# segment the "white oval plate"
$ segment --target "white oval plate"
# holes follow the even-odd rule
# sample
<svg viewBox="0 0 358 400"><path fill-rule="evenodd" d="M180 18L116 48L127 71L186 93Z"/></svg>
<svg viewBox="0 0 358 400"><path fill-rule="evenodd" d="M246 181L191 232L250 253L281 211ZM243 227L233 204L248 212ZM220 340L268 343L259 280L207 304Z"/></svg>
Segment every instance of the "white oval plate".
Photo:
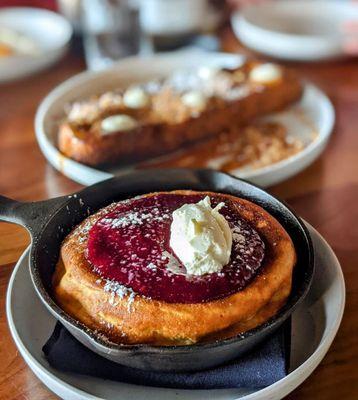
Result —
<svg viewBox="0 0 358 400"><path fill-rule="evenodd" d="M17 55L0 58L0 82L5 82L21 78L42 70L48 67L61 58L67 49L70 40L72 35L72 28L69 22L65 18L58 14L50 11L37 8L22 7L8 8L0 9L0 25L22 33L36 41L42 50L39 55Z"/></svg>
<svg viewBox="0 0 358 400"><path fill-rule="evenodd" d="M40 105L35 118L35 126L36 136L40 147L47 160L58 170L73 180L85 185L89 185L112 177L134 168L136 166L118 167L113 167L109 169L96 169L74 161L62 155L55 146L59 120L64 117L64 106L70 102L116 87L167 75L178 69L192 68L199 65L232 66L240 64L245 60L242 56L222 53L205 53L201 51L191 51L159 55L144 58L136 57L127 58L105 71L97 72L84 72L64 82L50 93ZM308 166L319 156L326 146L334 124L335 115L333 107L328 98L318 88L311 84L305 84L304 94L301 100L286 112L273 114L265 119L283 120L291 136L298 137L308 144L304 150L289 158L270 166L255 170L250 169L232 171L234 175L262 186L269 186L282 181L296 174ZM310 137L314 129L318 137L311 143Z"/></svg>
<svg viewBox="0 0 358 400"><path fill-rule="evenodd" d="M352 2L338 0L334 1L325 1L299 0L293 1L277 0L273 2L264 2L244 8L241 13L237 12L232 15L231 21L234 32L240 41L251 49L269 56L287 60L314 61L340 57L344 56L343 47L342 24L348 20L358 20L358 6Z"/></svg>
<svg viewBox="0 0 358 400"><path fill-rule="evenodd" d="M181 399L192 400L199 399L232 400L236 399L255 400L276 400L284 397L304 381L319 364L328 350L338 330L344 310L345 298L345 286L341 267L334 253L325 240L312 227L308 226L313 239L316 257L316 269L312 286L306 298L294 313L292 319L291 372L284 378L272 385L260 390L238 389L203 390L185 390L149 387L123 383L67 373L60 372L50 367L43 355L41 348L52 333L56 321L47 311L36 294L29 275L28 260L29 249L25 251L15 267L9 283L6 302L6 312L11 333L16 345L25 361L41 381L60 397L73 400L81 399L162 400Z"/></svg>

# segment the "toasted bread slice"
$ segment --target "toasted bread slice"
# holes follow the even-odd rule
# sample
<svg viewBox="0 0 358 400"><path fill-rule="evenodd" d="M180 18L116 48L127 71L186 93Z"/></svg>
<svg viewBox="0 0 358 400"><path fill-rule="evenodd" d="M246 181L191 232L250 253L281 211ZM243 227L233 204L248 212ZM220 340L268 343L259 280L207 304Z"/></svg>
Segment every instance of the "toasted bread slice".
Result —
<svg viewBox="0 0 358 400"><path fill-rule="evenodd" d="M99 164L132 161L165 154L186 145L217 134L233 125L244 125L256 118L282 109L299 99L302 93L302 86L296 75L291 71L269 64L260 64L250 62L235 70L218 70L210 77L193 79L189 72L187 80L169 79L156 82L156 90L152 90L153 82L143 86L133 95L133 88L130 99L126 91L108 92L101 96L73 105L67 119L60 125L58 137L58 146L61 152L68 157L83 163L94 166ZM118 119L113 123L107 117L119 116L120 124L117 129ZM108 130L108 122L112 123Z"/></svg>

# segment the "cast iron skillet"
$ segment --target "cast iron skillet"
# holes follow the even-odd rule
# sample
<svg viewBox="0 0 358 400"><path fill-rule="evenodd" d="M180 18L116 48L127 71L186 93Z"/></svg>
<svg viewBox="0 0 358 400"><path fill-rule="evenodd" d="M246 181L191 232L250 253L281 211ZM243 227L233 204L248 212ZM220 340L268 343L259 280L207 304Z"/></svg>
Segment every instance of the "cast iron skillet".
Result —
<svg viewBox="0 0 358 400"><path fill-rule="evenodd" d="M0 220L16 223L26 227L32 236L32 242L29 265L32 281L38 295L51 314L58 320L82 343L95 352L111 360L129 366L149 370L172 371L188 371L199 370L215 366L230 360L247 351L263 340L280 326L291 314L307 293L313 276L314 264L312 243L308 232L301 220L284 204L263 190L253 185L223 173L209 170L170 169L162 170L155 169L136 172L107 180L89 187L73 195L32 203L22 203L0 196ZM61 242L73 227L95 211L111 202L129 198L135 195L156 191L166 191L176 189L206 190L232 194L249 200L263 207L283 225L293 240L297 254L297 263L294 274L292 292L285 306L273 318L256 328L232 338L209 343L181 346L119 345L108 342L64 312L51 298L51 278L58 258Z"/></svg>

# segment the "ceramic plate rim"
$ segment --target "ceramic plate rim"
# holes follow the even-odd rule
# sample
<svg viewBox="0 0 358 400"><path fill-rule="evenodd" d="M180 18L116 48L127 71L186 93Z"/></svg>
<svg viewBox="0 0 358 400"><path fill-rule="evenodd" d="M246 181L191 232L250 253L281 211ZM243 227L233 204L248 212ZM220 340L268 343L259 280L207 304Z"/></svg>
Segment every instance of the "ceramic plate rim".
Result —
<svg viewBox="0 0 358 400"><path fill-rule="evenodd" d="M114 176L112 173L91 167L73 160L63 155L53 144L45 128L45 123L49 110L56 101L77 86L89 81L95 80L109 72L114 71L119 68L124 68L134 62L144 62L149 60L164 59L179 57L186 53L182 52L162 53L158 55L143 57L133 56L120 61L105 71L84 71L68 79L56 87L43 99L38 108L35 117L35 134L40 148L47 161L57 170L74 181L84 185L89 185ZM305 91L314 91L316 97L320 97L321 106L325 115L324 124L319 127L319 133L318 137L300 152L288 158L269 166L264 167L257 170L240 171L239 175L234 171L229 172L242 179L257 179L269 173L277 173L284 170L289 166L295 167L294 171L283 178L276 180L275 183L291 177L295 175L314 161L323 151L332 133L335 121L335 113L333 105L325 93L314 84L304 81L304 87ZM232 62L246 59L241 55L229 53L206 53L202 51L191 51L186 54L193 54L197 56L203 56L204 54L212 58L232 60ZM123 168L119 173L133 169L129 166ZM312 154L313 157L307 165L307 161ZM262 186L267 186L260 182L258 183ZM86 178L82 177L86 174Z"/></svg>
<svg viewBox="0 0 358 400"><path fill-rule="evenodd" d="M278 390L286 388L285 395L289 393L307 379L307 378L319 364L327 352L337 333L343 316L345 304L345 285L343 273L338 259L333 250L319 232L306 222L308 228L314 232L321 243L333 258L335 267L338 273L341 295L342 295L339 310L336 316L333 329L320 342L313 353L298 367L284 378L267 387L236 399L237 400L253 400L263 398L262 396L273 396ZM41 365L24 344L21 339L12 316L11 305L13 286L17 272L28 255L30 250L31 244L23 253L16 264L11 275L8 286L6 296L6 312L8 323L12 337L17 347L28 366L43 383L43 381L39 375L43 374L51 379L55 384L60 385L65 388L74 395L79 395L89 399L101 399L99 397L89 394L83 390L71 385L64 381Z"/></svg>

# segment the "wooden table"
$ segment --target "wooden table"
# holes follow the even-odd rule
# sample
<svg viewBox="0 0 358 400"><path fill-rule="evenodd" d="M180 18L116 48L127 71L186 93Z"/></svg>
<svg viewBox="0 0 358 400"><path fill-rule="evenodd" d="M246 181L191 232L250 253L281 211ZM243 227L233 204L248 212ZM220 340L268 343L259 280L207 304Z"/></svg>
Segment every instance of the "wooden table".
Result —
<svg viewBox="0 0 358 400"><path fill-rule="evenodd" d="M331 98L336 108L337 120L333 137L322 157L302 173L284 183L271 188L272 193L285 199L328 240L341 262L345 276L347 288L347 306L341 327L329 352L319 367L299 388L289 395L287 399L358 399L358 206L358 60L347 60L327 63L294 65L302 75L321 87ZM53 88L61 82L84 68L82 57L71 54L53 69L25 80L0 86L0 193L21 200L40 200L70 193L81 187L60 174L47 164L36 143L33 125L34 114L41 99ZM0 223L0 399L52 399L56 398L34 375L21 358L10 336L5 315L5 293L8 281L15 263L29 242L29 237L23 229L14 225ZM229 31L223 34L225 50L238 50L238 45Z"/></svg>

